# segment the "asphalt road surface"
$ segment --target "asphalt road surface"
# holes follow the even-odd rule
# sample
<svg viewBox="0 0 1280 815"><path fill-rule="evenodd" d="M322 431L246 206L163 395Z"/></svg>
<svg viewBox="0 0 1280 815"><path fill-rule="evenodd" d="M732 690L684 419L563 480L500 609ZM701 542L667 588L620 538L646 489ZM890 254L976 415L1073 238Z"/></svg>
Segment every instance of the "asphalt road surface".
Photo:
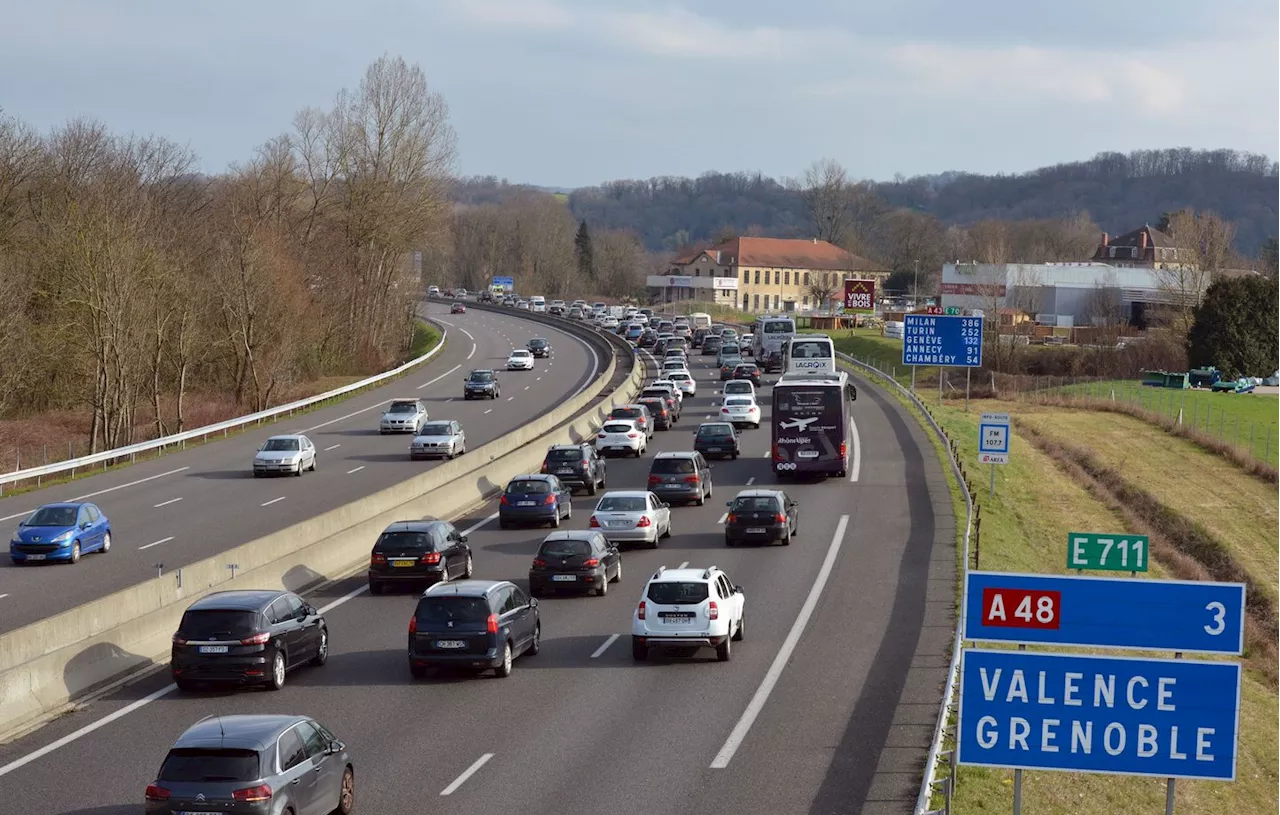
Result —
<svg viewBox="0 0 1280 815"><path fill-rule="evenodd" d="M475 310L463 315L449 315L447 305L429 304L424 312L448 329L447 348L420 369L385 386L313 412L295 416L221 440L106 473L0 500L0 531L6 542L19 522L42 503L85 499L97 503L112 522L112 551L87 555L76 565L15 566L7 557L0 559L0 632L15 629L155 576L154 564L163 563L166 573L391 486L436 465L436 461L409 461L410 434L378 434L379 409L394 398L424 398L431 419L459 419L471 451L547 412L589 383L607 357L578 337L515 316ZM252 478L253 454L270 435L305 432L318 448L318 471L298 477ZM540 335L551 341L554 357L535 361L535 371L500 373L502 399L463 401L463 379L471 368L503 367L509 351Z"/></svg>
<svg viewBox="0 0 1280 815"><path fill-rule="evenodd" d="M923 432L894 401L864 384L854 408L853 466L848 478L786 485L800 505L799 535L790 547L725 547L721 528L725 505L740 488L775 484L768 462L768 416L760 430L746 430L743 458L714 462L714 499L702 507L673 507L673 535L656 550L624 550L624 577L605 597L551 597L542 600L543 646L539 656L519 658L508 679L463 676L411 681L405 654L407 623L416 598L412 591L371 597L360 574L321 590L313 601L326 612L332 639L329 664L292 674L285 690L178 695L160 673L0 748L0 797L14 812L113 815L135 812L168 747L185 728L208 714L295 712L317 716L348 744L357 766L357 810L366 813L485 813L515 810L532 815L907 813L914 801L945 674L954 596L954 527L942 472ZM748 628L729 663L717 663L712 653L690 660L658 658L636 665L629 652L630 619L645 580L659 566L719 566L746 591ZM492 503L457 521L470 536L478 577L524 580L545 529L499 531ZM701 357L694 357L699 387L675 429L657 433L645 458L609 460L609 488L643 488L654 451L690 449L696 424L711 415L719 383ZM585 528L596 498L577 497L569 528Z"/></svg>

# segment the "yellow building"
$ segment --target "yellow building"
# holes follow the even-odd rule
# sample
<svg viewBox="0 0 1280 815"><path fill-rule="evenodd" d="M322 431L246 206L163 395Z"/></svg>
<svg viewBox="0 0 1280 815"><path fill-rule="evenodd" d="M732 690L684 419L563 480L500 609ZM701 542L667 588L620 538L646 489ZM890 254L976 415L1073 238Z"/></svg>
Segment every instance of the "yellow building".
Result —
<svg viewBox="0 0 1280 815"><path fill-rule="evenodd" d="M657 279L665 301L690 299L717 302L751 312L808 311L827 308L841 301L844 278L883 280L890 273L875 269L869 262L828 242L819 240L739 237L710 248L686 251L672 261L668 278ZM729 280L737 284L733 289L719 282Z"/></svg>

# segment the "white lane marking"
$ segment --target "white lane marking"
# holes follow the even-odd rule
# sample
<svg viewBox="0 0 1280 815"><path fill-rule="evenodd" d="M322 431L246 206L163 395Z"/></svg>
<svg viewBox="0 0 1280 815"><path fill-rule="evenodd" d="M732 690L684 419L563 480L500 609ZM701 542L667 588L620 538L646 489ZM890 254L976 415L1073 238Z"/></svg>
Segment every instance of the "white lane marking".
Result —
<svg viewBox="0 0 1280 815"><path fill-rule="evenodd" d="M323 449L326 453L342 446L339 442Z"/></svg>
<svg viewBox="0 0 1280 815"><path fill-rule="evenodd" d="M849 519L849 515L841 515L824 561L807 597L792 627L746 709L711 764L712 769L727 768L768 699L800 640L832 571L843 542Z"/></svg>
<svg viewBox="0 0 1280 815"><path fill-rule="evenodd" d="M752 485L755 481L755 477L752 477L747 480L746 485L748 487Z"/></svg>
<svg viewBox="0 0 1280 815"><path fill-rule="evenodd" d="M684 561L676 568L681 569L683 569L689 566L689 561Z"/></svg>
<svg viewBox="0 0 1280 815"><path fill-rule="evenodd" d="M0 599L3 599L9 597L7 596L11 596L7 593L3 594L0 594Z"/></svg>
<svg viewBox="0 0 1280 815"><path fill-rule="evenodd" d="M347 474L353 474L361 470L365 469L365 465L362 465L347 471L346 475Z"/></svg>
<svg viewBox="0 0 1280 815"><path fill-rule="evenodd" d="M80 496L70 499L73 501L81 501L121 489L151 481L156 479L188 470L191 467L182 467L152 476L140 479Z"/></svg>
<svg viewBox="0 0 1280 815"><path fill-rule="evenodd" d="M475 338L470 332L465 329L458 329L466 336L475 344Z"/></svg>
<svg viewBox="0 0 1280 815"><path fill-rule="evenodd" d="M618 640L620 635L615 633L609 636L602 645L601 645L591 654L590 658L593 659L599 658L614 642Z"/></svg>
<svg viewBox="0 0 1280 815"><path fill-rule="evenodd" d="M514 397L508 397L507 400L509 402L514 400Z"/></svg>
<svg viewBox="0 0 1280 815"><path fill-rule="evenodd" d="M168 542L174 539L174 536L169 536L149 544L138 547L139 551L148 549Z"/></svg>
<svg viewBox="0 0 1280 815"><path fill-rule="evenodd" d="M417 389L421 390L450 375L462 367L460 364L453 368L421 385L417 386Z"/></svg>
<svg viewBox="0 0 1280 815"><path fill-rule="evenodd" d="M153 508L159 508L179 502L183 500L183 497L178 497L153 505Z"/></svg>
<svg viewBox="0 0 1280 815"><path fill-rule="evenodd" d="M542 377L540 376L538 377L536 377L535 381L541 381Z"/></svg>
<svg viewBox="0 0 1280 815"><path fill-rule="evenodd" d="M770 451L764 451L766 452L762 453L762 458L769 458L770 455Z"/></svg>
<svg viewBox="0 0 1280 815"><path fill-rule="evenodd" d="M170 684L110 714L7 764L0 766L0 778L24 766L58 750L135 711L162 698L176 690L176 685ZM318 611L323 615L368 591L368 585L364 584L358 588L322 607Z"/></svg>
<svg viewBox="0 0 1280 815"><path fill-rule="evenodd" d="M861 445L860 436L856 424L850 415L849 424L849 428L853 443L853 448L852 463L850 469L849 482L857 482L860 476L861 458Z"/></svg>
<svg viewBox="0 0 1280 815"><path fill-rule="evenodd" d="M721 515L717 522L718 524L722 524L726 521L728 513L726 513Z"/></svg>
<svg viewBox="0 0 1280 815"><path fill-rule="evenodd" d="M526 385L525 387L524 385L524 390L526 390L526 391L530 389L530 386Z"/></svg>
<svg viewBox="0 0 1280 815"><path fill-rule="evenodd" d="M477 349L477 345L473 342L472 346L466 358L466 359L470 360L474 355Z"/></svg>
<svg viewBox="0 0 1280 815"><path fill-rule="evenodd" d="M439 322L451 328L455 327L454 323L446 320L437 318Z"/></svg>
<svg viewBox="0 0 1280 815"><path fill-rule="evenodd" d="M492 753L485 753L443 790L440 793L441 796L449 796L464 784L467 780L487 763L495 755Z"/></svg>
<svg viewBox="0 0 1280 815"><path fill-rule="evenodd" d="M492 412L493 410L491 407L490 409L486 409L484 412L486 415Z"/></svg>
<svg viewBox="0 0 1280 815"><path fill-rule="evenodd" d="M270 500L264 503L260 504L261 507L265 507L281 501L285 500L285 495L277 498Z"/></svg>
<svg viewBox="0 0 1280 815"><path fill-rule="evenodd" d="M462 535L469 535L499 517L499 513L493 513L470 527L462 531Z"/></svg>

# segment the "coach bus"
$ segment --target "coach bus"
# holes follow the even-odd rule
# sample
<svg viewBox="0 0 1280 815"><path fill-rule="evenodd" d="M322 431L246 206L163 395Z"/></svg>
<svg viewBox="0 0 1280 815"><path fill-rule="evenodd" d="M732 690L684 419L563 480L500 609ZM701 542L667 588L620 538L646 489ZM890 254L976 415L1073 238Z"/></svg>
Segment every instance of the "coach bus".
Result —
<svg viewBox="0 0 1280 815"><path fill-rule="evenodd" d="M770 364L774 354L780 355L786 341L796 334L795 320L789 316L765 315L756 318L752 331L753 338L752 355L765 370L773 370L774 366Z"/></svg>
<svg viewBox="0 0 1280 815"><path fill-rule="evenodd" d="M800 476L844 477L848 473L849 460L848 437L850 402L848 391L848 376L845 372L808 374L793 372L783 376L772 388L772 437L771 456L773 469L779 479Z"/></svg>

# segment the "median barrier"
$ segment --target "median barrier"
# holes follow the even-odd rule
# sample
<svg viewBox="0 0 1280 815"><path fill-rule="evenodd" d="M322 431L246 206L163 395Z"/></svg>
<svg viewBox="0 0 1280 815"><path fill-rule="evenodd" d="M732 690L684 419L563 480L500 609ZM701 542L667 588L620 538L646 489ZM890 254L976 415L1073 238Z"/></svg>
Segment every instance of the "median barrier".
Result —
<svg viewBox="0 0 1280 815"><path fill-rule="evenodd" d="M390 522L423 516L454 517L498 493L512 476L540 469L547 445L589 440L615 404L629 402L643 385L644 368L632 353L630 370L620 370L616 353L593 383L541 418L414 478L241 546L0 636L0 740L18 736L86 696L168 660L171 637L185 609L198 598L214 591L248 588L270 588L302 591L348 574L366 559L376 537ZM341 638L347 634L339 629L332 635Z"/></svg>

